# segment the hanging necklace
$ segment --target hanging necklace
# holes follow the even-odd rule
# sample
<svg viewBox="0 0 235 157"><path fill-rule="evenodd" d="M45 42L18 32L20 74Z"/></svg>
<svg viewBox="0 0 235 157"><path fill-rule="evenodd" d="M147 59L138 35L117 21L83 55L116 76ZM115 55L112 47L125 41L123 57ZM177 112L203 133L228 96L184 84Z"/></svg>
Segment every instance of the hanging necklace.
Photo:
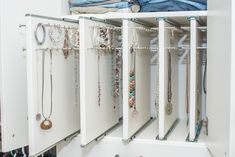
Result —
<svg viewBox="0 0 235 157"><path fill-rule="evenodd" d="M172 102L172 86L171 88L172 81L171 83L172 79L171 81L172 77L171 79L172 75L172 69L171 65L172 67L171 59L172 61L171 57L171 53L172 52L168 51L168 86L167 101L168 101L166 107L165 111L166 110L167 115L171 115L172 113L173 108L172 104L171 100Z"/></svg>
<svg viewBox="0 0 235 157"><path fill-rule="evenodd" d="M52 121L50 119L52 114L53 106L53 83L52 79L53 81L52 74L52 50L50 50L50 83L51 87L50 85L51 90L50 95L51 100L50 103L50 111L48 116L45 115L44 110L44 90L45 80L44 76L45 70L45 53L43 53L42 64L42 115L44 119L41 123L40 127L44 130L48 130L52 128Z"/></svg>
<svg viewBox="0 0 235 157"><path fill-rule="evenodd" d="M187 57L186 62L186 88L185 99L186 107L187 121L187 127L189 124L189 66L190 60L189 53L185 56Z"/></svg>
<svg viewBox="0 0 235 157"><path fill-rule="evenodd" d="M114 75L114 86L113 93L114 91L113 95L114 97L118 97L120 93L119 92L120 88L119 90L120 86L120 81L121 65L121 57L120 50L116 49L115 50L115 60Z"/></svg>
<svg viewBox="0 0 235 157"><path fill-rule="evenodd" d="M102 105L101 104L101 88L100 75L100 53L98 49L98 106Z"/></svg>
<svg viewBox="0 0 235 157"><path fill-rule="evenodd" d="M129 104L130 108L134 108L135 111L136 109L136 105L135 96L136 92L135 89L136 91L135 87L136 89L135 82L136 84L135 79L135 53L133 45L130 49L130 53L131 61L130 65L129 80Z"/></svg>
<svg viewBox="0 0 235 157"><path fill-rule="evenodd" d="M200 97L199 98L200 93L199 88L200 90L200 83L199 85L200 80L199 82L200 78L199 72L200 66L200 62L201 64L200 59L200 54L199 56L197 52L196 54L197 58L196 56L197 71L196 70L197 76L197 83L196 81L197 85L197 120L199 123L200 119L200 107L199 103Z"/></svg>
<svg viewBox="0 0 235 157"><path fill-rule="evenodd" d="M63 50L64 58L67 59L69 54L69 49L68 51L69 45L69 39L68 30L69 29L65 28L65 32L64 41Z"/></svg>

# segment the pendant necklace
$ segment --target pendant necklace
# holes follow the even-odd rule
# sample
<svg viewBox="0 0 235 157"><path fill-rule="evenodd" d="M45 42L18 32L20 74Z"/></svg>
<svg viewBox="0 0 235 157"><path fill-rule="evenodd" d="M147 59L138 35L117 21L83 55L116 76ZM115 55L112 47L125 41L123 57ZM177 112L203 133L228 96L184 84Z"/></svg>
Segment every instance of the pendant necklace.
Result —
<svg viewBox="0 0 235 157"><path fill-rule="evenodd" d="M171 100L172 102L172 85L171 87L172 83L171 81L172 77L171 79L172 75L172 67L171 67L172 65L171 60L172 60L171 56L171 52L169 50L168 53L168 86L167 101L168 101L166 106L166 110L165 108L167 115L171 115L172 114L173 106Z"/></svg>
<svg viewBox="0 0 235 157"><path fill-rule="evenodd" d="M53 93L53 83L52 79L53 81L52 72L52 50L50 50L50 86L51 90L50 95L50 111L48 116L45 115L44 110L44 90L45 80L44 76L45 68L45 53L43 53L42 64L42 115L44 119L41 123L40 127L44 130L48 130L52 128L52 121L50 119L52 114L53 106L53 99L52 101Z"/></svg>

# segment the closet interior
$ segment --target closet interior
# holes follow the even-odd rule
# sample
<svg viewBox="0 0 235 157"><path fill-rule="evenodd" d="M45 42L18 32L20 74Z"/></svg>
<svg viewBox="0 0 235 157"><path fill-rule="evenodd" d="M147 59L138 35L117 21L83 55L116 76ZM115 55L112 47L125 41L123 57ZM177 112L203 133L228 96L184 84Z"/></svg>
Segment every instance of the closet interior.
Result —
<svg viewBox="0 0 235 157"><path fill-rule="evenodd" d="M112 16L104 15L79 15L68 16L62 19L51 18L35 15L27 15L27 47L29 51L27 64L28 70L28 88L29 141L30 155L37 155L69 136L80 133L82 148L86 147L91 143L107 137L118 139L127 144L137 140L173 142L192 143L203 142L207 134L206 105L207 26L206 12L201 11L197 12L190 12L188 16L182 12L176 13L171 12L167 13L116 14Z"/></svg>

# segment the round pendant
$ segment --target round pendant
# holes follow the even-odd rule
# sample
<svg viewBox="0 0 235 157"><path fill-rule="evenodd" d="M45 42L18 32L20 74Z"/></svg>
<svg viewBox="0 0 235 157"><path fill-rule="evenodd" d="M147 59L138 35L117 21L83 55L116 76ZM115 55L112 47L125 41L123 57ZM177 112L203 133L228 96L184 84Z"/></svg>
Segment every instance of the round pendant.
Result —
<svg viewBox="0 0 235 157"><path fill-rule="evenodd" d="M173 107L171 102L168 102L165 109L167 114L167 115L171 115L173 110Z"/></svg>
<svg viewBox="0 0 235 157"><path fill-rule="evenodd" d="M132 111L132 116L133 118L137 116L138 116L138 112L135 108L133 112Z"/></svg>
<svg viewBox="0 0 235 157"><path fill-rule="evenodd" d="M39 121L41 120L41 115L42 114L38 113L36 115L36 120Z"/></svg>
<svg viewBox="0 0 235 157"><path fill-rule="evenodd" d="M48 130L52 128L52 124L51 120L47 119L46 119L42 121L40 127L42 128L40 129L47 130Z"/></svg>

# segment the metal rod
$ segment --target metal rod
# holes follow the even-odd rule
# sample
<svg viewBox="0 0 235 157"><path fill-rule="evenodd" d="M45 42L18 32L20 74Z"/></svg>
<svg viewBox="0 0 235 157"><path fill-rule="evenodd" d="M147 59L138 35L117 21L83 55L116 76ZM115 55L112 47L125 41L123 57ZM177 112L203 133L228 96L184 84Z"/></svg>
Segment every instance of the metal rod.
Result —
<svg viewBox="0 0 235 157"><path fill-rule="evenodd" d="M88 19L94 21L103 23L113 25L119 27L121 27L121 23L113 21L114 20L103 19L92 17L80 17L78 18Z"/></svg>
<svg viewBox="0 0 235 157"><path fill-rule="evenodd" d="M54 25L47 23L49 24L42 24L46 27L58 27L64 29L77 29L78 31L79 27L63 26L59 25Z"/></svg>
<svg viewBox="0 0 235 157"><path fill-rule="evenodd" d="M69 20L65 18L58 18L46 16L44 16L33 14L28 13L24 16L28 16L33 17L46 19L59 21L63 21L71 23L76 23L76 24L80 22L78 20L74 20L70 19Z"/></svg>
<svg viewBox="0 0 235 157"><path fill-rule="evenodd" d="M163 139L160 139L158 134L157 138L156 136L156 140L167 140L167 139L169 136L173 131L176 127L179 122L179 119L176 119L172 125L171 127L166 134Z"/></svg>
<svg viewBox="0 0 235 157"><path fill-rule="evenodd" d="M37 48L36 51L44 51L55 50L59 51L57 50L79 50L79 48Z"/></svg>
<svg viewBox="0 0 235 157"><path fill-rule="evenodd" d="M29 157L33 157L38 156L44 153L57 145L62 141L65 139L68 139L69 137L73 137L78 135L80 131L79 129L78 131L77 131L73 133L61 140L47 148L38 153L33 156L29 156Z"/></svg>
<svg viewBox="0 0 235 157"><path fill-rule="evenodd" d="M141 132L141 131L152 123L156 118L150 117L150 119L140 128L129 138L127 139L123 139L124 142L129 142L133 140L136 136L137 134Z"/></svg>
<svg viewBox="0 0 235 157"><path fill-rule="evenodd" d="M137 29L142 31L151 32L157 32L157 30L155 29L142 27L128 27L131 29Z"/></svg>
<svg viewBox="0 0 235 157"><path fill-rule="evenodd" d="M133 22L141 25L148 28L148 29L152 29L150 28L156 26L150 23L139 19L133 18L129 19L127 19Z"/></svg>
<svg viewBox="0 0 235 157"><path fill-rule="evenodd" d="M79 145L83 148L84 148L91 144L91 143L96 142L101 140L111 131L117 127L122 124L122 119L120 118L118 123L113 126L109 129L97 137L96 138L85 145Z"/></svg>
<svg viewBox="0 0 235 157"><path fill-rule="evenodd" d="M105 28L119 31L122 31L122 27L117 27L113 26L115 27L105 26ZM103 26L101 26L91 26L91 28L99 28Z"/></svg>

